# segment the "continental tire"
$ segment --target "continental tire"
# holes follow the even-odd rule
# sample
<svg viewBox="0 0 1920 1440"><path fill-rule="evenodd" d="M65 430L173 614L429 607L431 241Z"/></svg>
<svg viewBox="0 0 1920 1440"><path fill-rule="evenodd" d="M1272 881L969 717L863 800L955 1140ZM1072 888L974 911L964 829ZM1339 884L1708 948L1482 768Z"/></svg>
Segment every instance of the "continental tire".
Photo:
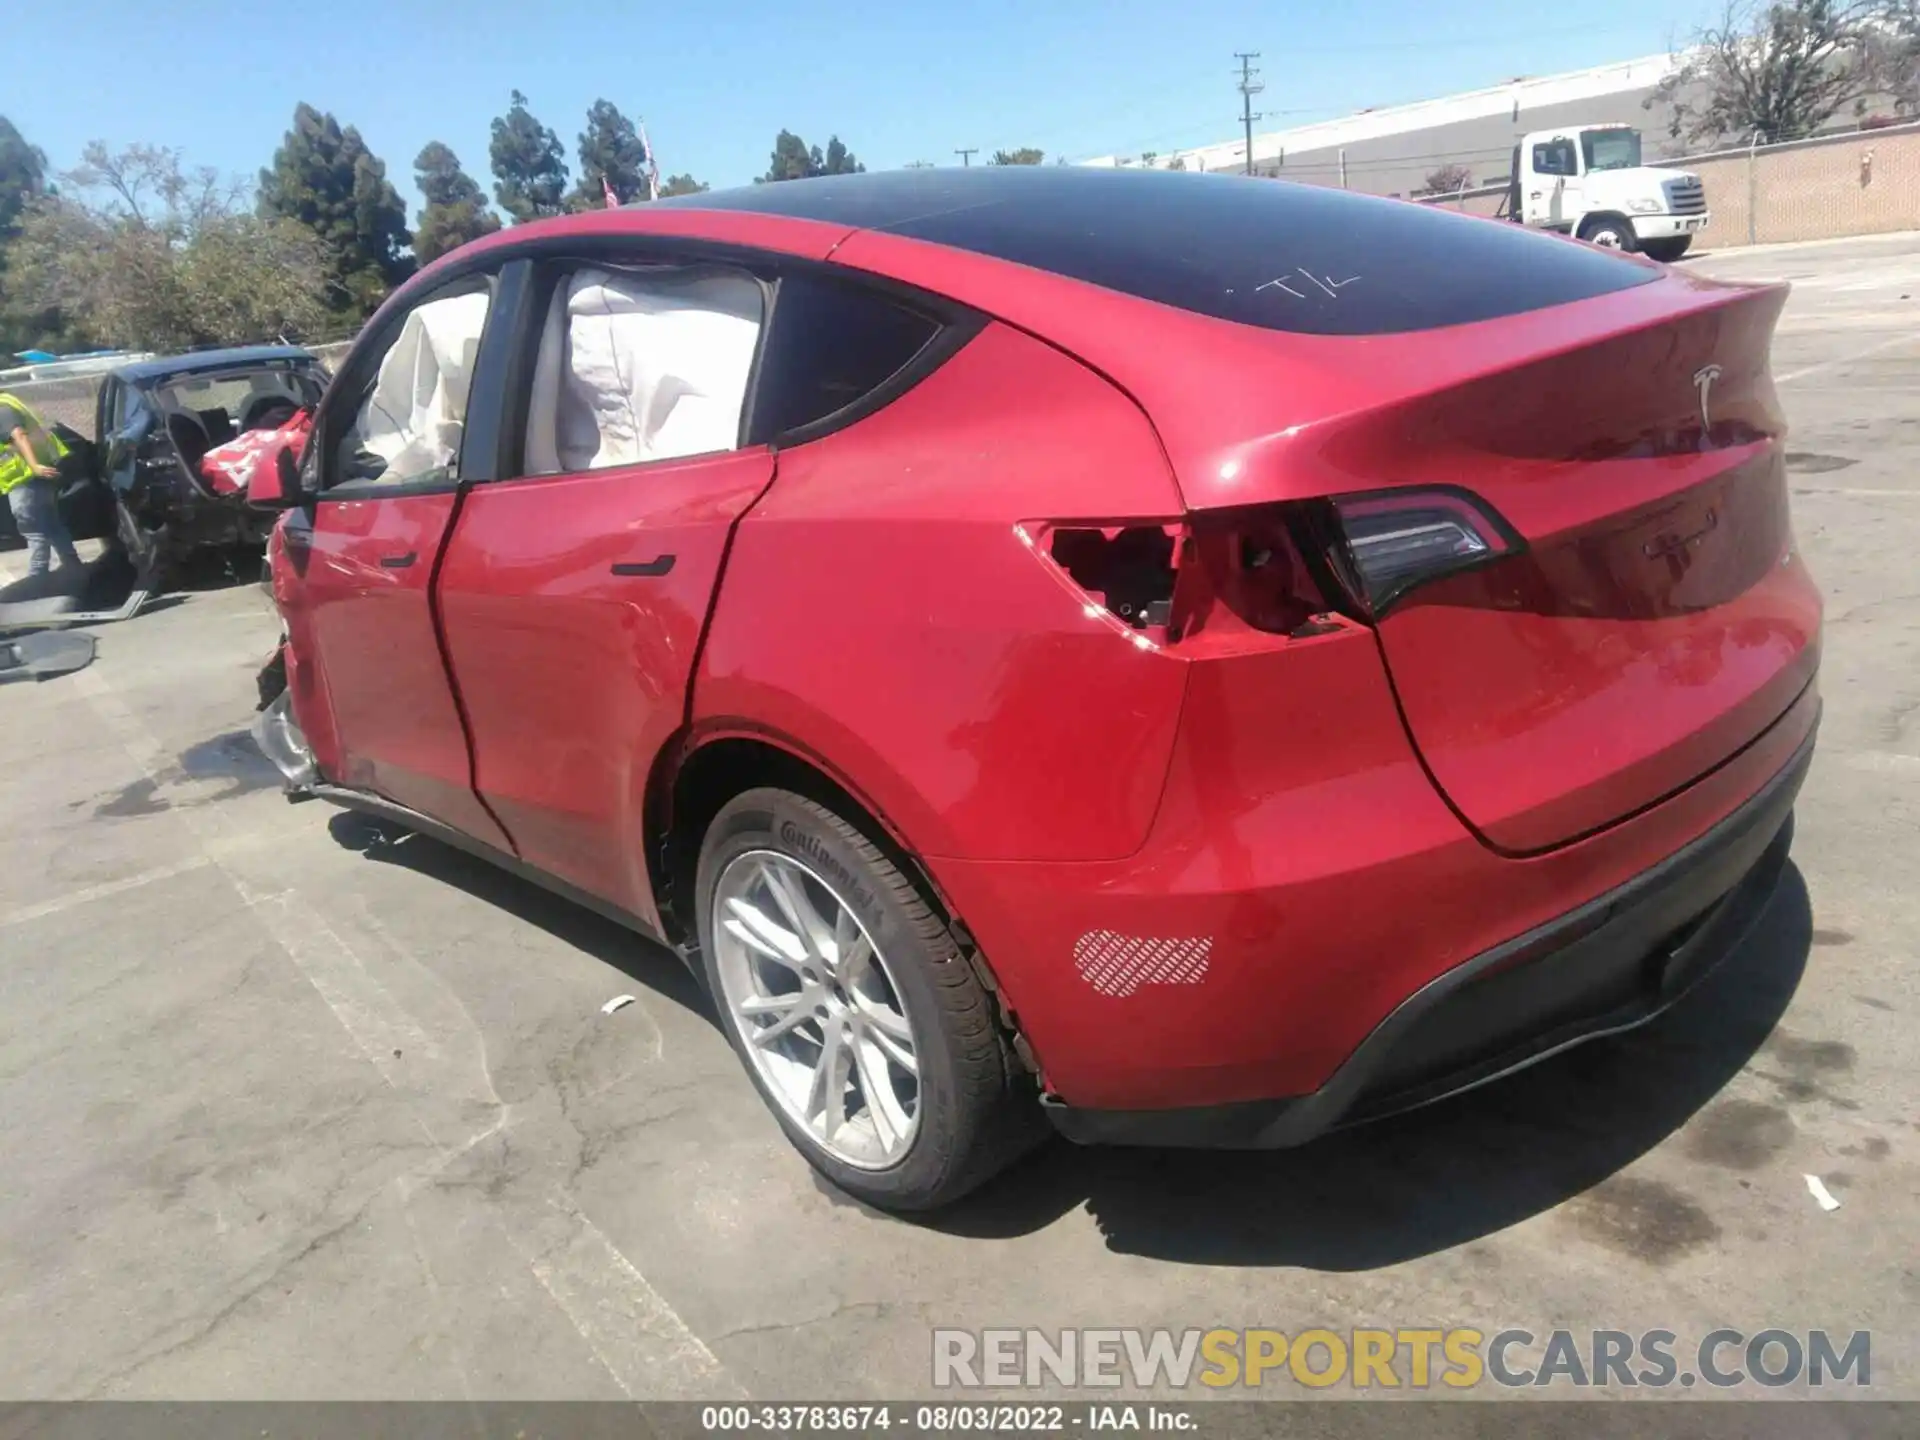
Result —
<svg viewBox="0 0 1920 1440"><path fill-rule="evenodd" d="M991 997L942 917L863 831L821 804L787 791L763 787L743 793L721 808L704 837L697 869L696 904L705 976L729 1040L791 1141L833 1183L862 1201L894 1212L932 1209L957 1199L1018 1158L1045 1133L1032 1086L1012 1050Z"/></svg>

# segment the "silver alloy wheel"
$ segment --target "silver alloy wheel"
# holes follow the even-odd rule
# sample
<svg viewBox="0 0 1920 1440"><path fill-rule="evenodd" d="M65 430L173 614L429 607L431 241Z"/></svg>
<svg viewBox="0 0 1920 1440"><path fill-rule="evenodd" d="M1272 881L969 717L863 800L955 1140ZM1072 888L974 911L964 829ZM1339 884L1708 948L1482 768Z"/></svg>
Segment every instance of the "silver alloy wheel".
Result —
<svg viewBox="0 0 1920 1440"><path fill-rule="evenodd" d="M757 1073L786 1113L834 1158L860 1169L885 1169L902 1159L917 1133L920 1094L915 1041L897 985L863 924L830 884L802 862L774 850L754 850L729 861L715 883L711 929L724 1006Z"/></svg>
<svg viewBox="0 0 1920 1440"><path fill-rule="evenodd" d="M1595 232L1592 243L1601 248L1624 249L1624 240L1620 233L1611 227L1603 227Z"/></svg>

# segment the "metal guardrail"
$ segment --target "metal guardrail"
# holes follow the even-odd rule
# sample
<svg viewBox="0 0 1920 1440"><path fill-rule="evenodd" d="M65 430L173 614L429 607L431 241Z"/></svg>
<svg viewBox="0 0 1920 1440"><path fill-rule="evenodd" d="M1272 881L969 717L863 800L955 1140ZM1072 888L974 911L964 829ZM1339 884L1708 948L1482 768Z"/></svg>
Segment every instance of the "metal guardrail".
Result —
<svg viewBox="0 0 1920 1440"><path fill-rule="evenodd" d="M0 384L22 384L101 375L125 365L153 359L153 352L119 352L114 354L78 357L72 359L33 364L0 370Z"/></svg>

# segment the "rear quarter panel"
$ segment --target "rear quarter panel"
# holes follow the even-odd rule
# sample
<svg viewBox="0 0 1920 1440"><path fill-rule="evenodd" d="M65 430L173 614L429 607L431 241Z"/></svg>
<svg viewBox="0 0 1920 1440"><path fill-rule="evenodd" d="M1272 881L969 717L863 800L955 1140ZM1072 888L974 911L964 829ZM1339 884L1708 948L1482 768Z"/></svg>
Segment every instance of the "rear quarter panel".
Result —
<svg viewBox="0 0 1920 1440"><path fill-rule="evenodd" d="M1007 326L991 324L939 370L885 409L845 429L780 453L771 491L739 525L694 688L694 734L765 732L818 759L869 799L919 855L1071 860L1125 857L1144 842L1162 790L1185 686L1185 664L1134 644L1019 538L1023 521L1174 516L1181 509L1169 469L1148 421L1122 392L1062 352Z"/></svg>

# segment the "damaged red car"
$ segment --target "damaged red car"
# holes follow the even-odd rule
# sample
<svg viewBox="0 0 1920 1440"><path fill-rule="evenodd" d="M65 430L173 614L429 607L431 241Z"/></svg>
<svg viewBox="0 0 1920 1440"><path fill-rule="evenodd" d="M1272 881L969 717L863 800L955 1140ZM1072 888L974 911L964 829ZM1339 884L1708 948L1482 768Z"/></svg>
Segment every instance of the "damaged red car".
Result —
<svg viewBox="0 0 1920 1440"><path fill-rule="evenodd" d="M1792 536L1769 347L1785 288L1732 286L1518 228L1333 190L1218 176L1002 167L827 177L518 226L446 257L407 284L369 325L327 395L303 463L254 480L253 502L286 506L271 549L287 682L255 729L296 788L469 849L671 943L702 976L745 1069L795 1146L837 1185L883 1208L939 1206L987 1178L1051 1129L1079 1142L1279 1147L1483 1082L1579 1041L1646 1022L1737 950L1787 864L1792 808L1815 742L1821 602Z"/></svg>

